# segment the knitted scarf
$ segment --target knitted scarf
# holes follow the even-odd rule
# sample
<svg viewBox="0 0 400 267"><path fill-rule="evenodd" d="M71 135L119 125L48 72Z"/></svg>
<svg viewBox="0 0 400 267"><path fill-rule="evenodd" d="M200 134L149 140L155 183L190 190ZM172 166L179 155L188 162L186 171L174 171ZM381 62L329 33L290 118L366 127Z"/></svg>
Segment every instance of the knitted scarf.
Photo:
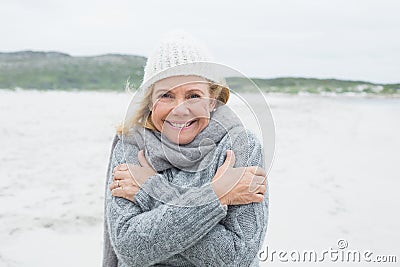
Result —
<svg viewBox="0 0 400 267"><path fill-rule="evenodd" d="M124 145L128 144L137 146L141 150L145 150L145 156L147 160L157 172L159 172L173 167L190 172L196 172L206 169L214 160L214 151L217 143L234 128L243 127L242 123L236 114L226 105L221 105L214 111L210 113L210 118L209 123L189 144L177 144L169 141L163 133L138 126L134 126L127 135L117 135ZM234 138L229 135L228 138Z"/></svg>

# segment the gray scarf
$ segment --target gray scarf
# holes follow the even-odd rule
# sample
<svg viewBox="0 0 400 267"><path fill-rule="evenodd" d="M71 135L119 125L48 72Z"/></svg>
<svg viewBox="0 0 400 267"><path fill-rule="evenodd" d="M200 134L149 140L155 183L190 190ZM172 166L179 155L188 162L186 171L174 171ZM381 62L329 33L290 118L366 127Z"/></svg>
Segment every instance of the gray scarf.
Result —
<svg viewBox="0 0 400 267"><path fill-rule="evenodd" d="M221 105L215 111L211 112L209 124L188 144L181 145L170 142L161 132L150 130L143 127L135 126L130 130L128 134L123 136L117 135L121 139L124 145L129 144L137 146L140 150L144 149L146 158L156 171L159 172L173 167L190 172L196 172L207 168L214 160L214 151L218 143L234 128L243 126L237 115L226 105ZM226 138L232 138L230 135Z"/></svg>

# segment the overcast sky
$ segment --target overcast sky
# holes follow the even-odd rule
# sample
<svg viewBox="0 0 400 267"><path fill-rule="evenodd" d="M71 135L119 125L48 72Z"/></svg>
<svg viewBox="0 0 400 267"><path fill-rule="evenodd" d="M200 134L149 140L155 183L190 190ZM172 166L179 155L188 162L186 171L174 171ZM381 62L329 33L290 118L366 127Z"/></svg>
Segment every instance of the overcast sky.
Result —
<svg viewBox="0 0 400 267"><path fill-rule="evenodd" d="M254 1L210 0L194 1L172 0L147 1L117 0L110 1L96 0L70 0L66 1L34 0L1 0L0 17L0 52L6 52L24 50L58 51L77 56L110 53L134 54L148 56L163 33L173 29L185 30L206 43L218 62L228 65L251 77L259 77L266 78L288 76L349 79L391 83L400 82L400 0L292 0Z"/></svg>

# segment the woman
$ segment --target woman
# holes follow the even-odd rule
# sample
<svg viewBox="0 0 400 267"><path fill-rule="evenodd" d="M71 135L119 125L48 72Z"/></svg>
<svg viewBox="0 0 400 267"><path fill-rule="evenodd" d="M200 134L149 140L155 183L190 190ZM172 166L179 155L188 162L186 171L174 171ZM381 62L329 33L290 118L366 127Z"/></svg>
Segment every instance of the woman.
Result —
<svg viewBox="0 0 400 267"><path fill-rule="evenodd" d="M135 110L135 116L126 120L113 141L106 183L104 248L103 266L258 266L257 253L262 245L266 231L268 216L268 196L262 147L256 136L242 126L237 116L225 105L229 97L229 90L206 61L208 57L198 45L187 37L164 40L154 55L148 59L145 69L145 77L139 91L143 92L139 108Z"/></svg>

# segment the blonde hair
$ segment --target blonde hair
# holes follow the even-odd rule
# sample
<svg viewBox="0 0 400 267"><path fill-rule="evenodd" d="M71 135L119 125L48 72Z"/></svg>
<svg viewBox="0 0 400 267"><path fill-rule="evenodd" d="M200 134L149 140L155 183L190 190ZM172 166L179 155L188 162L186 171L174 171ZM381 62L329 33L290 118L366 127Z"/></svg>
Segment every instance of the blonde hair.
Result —
<svg viewBox="0 0 400 267"><path fill-rule="evenodd" d="M126 118L124 122L120 123L116 128L117 133L122 135L126 135L132 127L136 125L144 127L148 129L157 131L157 130L152 121L151 116L152 95L154 87L154 83L145 93L142 99L136 112L130 118ZM226 104L229 98L230 94L229 88L216 83L210 82L209 91L211 98L215 98L217 101L217 106Z"/></svg>

